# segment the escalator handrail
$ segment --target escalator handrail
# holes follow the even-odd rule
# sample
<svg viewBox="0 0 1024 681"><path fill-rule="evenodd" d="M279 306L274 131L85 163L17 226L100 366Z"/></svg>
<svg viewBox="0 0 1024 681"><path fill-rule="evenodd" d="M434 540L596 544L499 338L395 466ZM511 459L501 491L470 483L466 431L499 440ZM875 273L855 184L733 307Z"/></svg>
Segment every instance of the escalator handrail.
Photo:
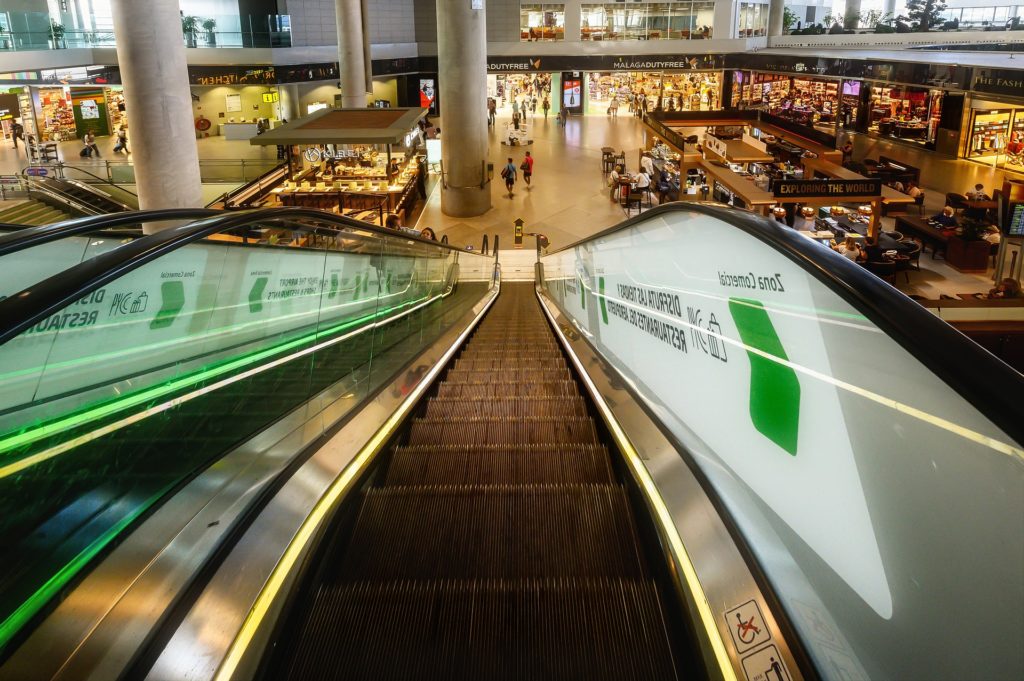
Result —
<svg viewBox="0 0 1024 681"><path fill-rule="evenodd" d="M0 256L7 255L15 252L72 236L103 231L128 225L149 222L161 222L173 220L196 220L222 214L222 211L210 209L164 209L162 210L142 210L76 218L46 225L29 227L21 226L13 232L0 236Z"/></svg>
<svg viewBox="0 0 1024 681"><path fill-rule="evenodd" d="M217 212L216 216L173 227L135 240L118 248L96 256L0 301L0 346L16 337L25 330L71 303L127 273L172 251L218 233L255 224L294 223L303 219L423 243L440 249L463 253L462 249L423 238L414 234L401 233L347 217L313 209L293 207L280 207L243 211ZM470 251L469 255L480 255Z"/></svg>
<svg viewBox="0 0 1024 681"><path fill-rule="evenodd" d="M676 202L655 207L605 230L548 253L545 257L595 241L663 215L684 212L708 215L743 231L780 252L812 275L884 332L998 427L1019 443L1024 443L1024 421L1016 398L1024 393L1024 376L953 327L858 264L809 240L792 229L753 213L711 204L691 202Z"/></svg>

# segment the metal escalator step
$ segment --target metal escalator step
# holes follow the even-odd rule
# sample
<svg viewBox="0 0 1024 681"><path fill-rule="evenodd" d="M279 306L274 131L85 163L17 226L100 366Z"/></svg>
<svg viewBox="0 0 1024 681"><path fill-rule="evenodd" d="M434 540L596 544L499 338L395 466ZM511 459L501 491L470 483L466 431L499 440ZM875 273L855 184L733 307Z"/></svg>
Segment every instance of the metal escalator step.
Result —
<svg viewBox="0 0 1024 681"><path fill-rule="evenodd" d="M477 418L518 419L528 417L542 417L553 418L557 417L582 418L588 415L585 402L581 396L553 398L533 397L500 398L491 400L471 400L434 398L428 403L425 416L429 418Z"/></svg>
<svg viewBox="0 0 1024 681"><path fill-rule="evenodd" d="M495 346L486 345L472 346L467 346L460 355L459 359L496 358L507 359L511 360L535 356L539 354L561 356L561 348L553 344L519 344Z"/></svg>
<svg viewBox="0 0 1024 681"><path fill-rule="evenodd" d="M480 382L486 380L516 381L523 383L531 383L540 381L567 380L573 378L567 366L536 368L526 368L512 364L504 369L479 370L475 371L460 369L453 369L448 372L445 378L445 382Z"/></svg>
<svg viewBox="0 0 1024 681"><path fill-rule="evenodd" d="M451 446L440 447L431 445L397 447L392 456L382 486L441 485L491 485L500 483L514 485L539 484L610 484L614 481L608 450L602 445L532 445L510 446L503 445Z"/></svg>
<svg viewBox="0 0 1024 681"><path fill-rule="evenodd" d="M324 576L327 580L336 582L364 579L439 579L561 577L620 577L641 578L645 573L628 499L619 485L456 485L370 488L364 492L362 504L342 562Z"/></svg>
<svg viewBox="0 0 1024 681"><path fill-rule="evenodd" d="M454 362L452 371L467 371L474 372L478 371L517 370L524 368L522 364L528 364L530 368L553 368L557 366L564 366L564 361L561 355L557 355L553 353L537 353L529 351L517 358L487 357L481 357L465 358L461 357Z"/></svg>
<svg viewBox="0 0 1024 681"><path fill-rule="evenodd" d="M373 679L379 681L418 679L458 681L532 681L549 679L591 681L666 681L678 678L656 587L651 581L556 579L548 580L498 581L363 582L323 586L315 595L310 612L293 639L295 650L282 677L297 680Z"/></svg>
<svg viewBox="0 0 1024 681"><path fill-rule="evenodd" d="M573 380L538 381L531 383L497 381L491 376L485 374L476 377L476 381L458 382L442 382L438 388L437 398L446 398L473 400L503 397L531 396L544 397L573 396L579 394L579 387Z"/></svg>
<svg viewBox="0 0 1024 681"><path fill-rule="evenodd" d="M513 421L503 421L492 419L423 419L413 420L408 444L459 445L484 444L600 444L594 423L589 418L573 419L524 418Z"/></svg>

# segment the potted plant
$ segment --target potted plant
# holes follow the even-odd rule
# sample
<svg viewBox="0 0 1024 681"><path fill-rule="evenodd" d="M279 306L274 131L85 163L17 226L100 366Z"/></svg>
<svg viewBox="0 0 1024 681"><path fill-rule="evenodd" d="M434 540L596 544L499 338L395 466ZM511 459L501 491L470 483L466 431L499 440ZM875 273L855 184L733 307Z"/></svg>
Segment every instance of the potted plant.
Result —
<svg viewBox="0 0 1024 681"><path fill-rule="evenodd" d="M195 16L190 16L182 15L181 19L183 35L186 41L186 46L192 48L197 47L197 35L199 28L199 18Z"/></svg>
<svg viewBox="0 0 1024 681"><path fill-rule="evenodd" d="M49 33L50 31L52 49L61 49L65 47L64 40L65 28L62 24L58 23L51 19Z"/></svg>
<svg viewBox="0 0 1024 681"><path fill-rule="evenodd" d="M211 18L208 18L202 21L202 27L206 32L206 41L207 45L212 47L216 45L216 37L215 30L217 23L215 19Z"/></svg>
<svg viewBox="0 0 1024 681"><path fill-rule="evenodd" d="M989 226L986 222L972 219L965 219L955 235L949 237L946 253L946 260L952 267L962 272L986 272L991 245L983 237L989 231Z"/></svg>

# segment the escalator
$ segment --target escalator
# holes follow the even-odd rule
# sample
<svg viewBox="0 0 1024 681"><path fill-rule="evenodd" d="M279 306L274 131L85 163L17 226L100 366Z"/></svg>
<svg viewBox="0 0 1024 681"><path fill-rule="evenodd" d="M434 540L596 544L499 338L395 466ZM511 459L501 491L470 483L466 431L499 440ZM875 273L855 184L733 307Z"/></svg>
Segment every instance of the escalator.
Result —
<svg viewBox="0 0 1024 681"><path fill-rule="evenodd" d="M630 500L598 428L540 309L531 283L508 284L445 376L404 439L361 493L351 523L340 523L317 561L321 566L294 601L292 616L283 623L284 636L264 678L283 679L443 678L450 679L697 679L688 646L669 625L669 611L679 609L655 579Z"/></svg>
<svg viewBox="0 0 1024 681"><path fill-rule="evenodd" d="M502 282L496 259L311 210L290 208L219 214L117 216L109 225L181 219L187 224L100 248L91 222L0 239L0 259L30 263L50 245L78 244L0 291L0 534L7 553L0 581L0 681L35 679L678 679L1019 678L1024 524L1024 417L1016 401L990 398L1024 393L1021 376L858 266L770 221L719 206L674 204L654 209L605 233L538 257L536 282ZM965 626L917 633L917 622L942 622L953 608Z"/></svg>

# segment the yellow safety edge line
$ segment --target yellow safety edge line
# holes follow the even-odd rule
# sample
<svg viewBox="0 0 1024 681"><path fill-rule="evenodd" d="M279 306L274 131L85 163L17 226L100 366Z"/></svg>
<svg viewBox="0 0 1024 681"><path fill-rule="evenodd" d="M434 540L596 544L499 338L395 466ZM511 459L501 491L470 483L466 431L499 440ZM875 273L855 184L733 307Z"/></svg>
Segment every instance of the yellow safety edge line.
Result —
<svg viewBox="0 0 1024 681"><path fill-rule="evenodd" d="M214 677L215 681L231 681L244 655L288 577L307 545L337 501L346 494L350 485L389 438L411 408L462 344L498 296L494 295L477 317L456 340L419 384L334 481L306 518L289 544L254 603Z"/></svg>
<svg viewBox="0 0 1024 681"><path fill-rule="evenodd" d="M666 505L642 460L621 427L545 305L541 300L542 307L576 367L581 378L586 384L596 405L600 410L620 449L633 469L647 498L654 510L658 520L682 571L686 583L697 607L698 613L710 641L712 649L725 681L737 681L736 672L713 613L693 564Z"/></svg>

